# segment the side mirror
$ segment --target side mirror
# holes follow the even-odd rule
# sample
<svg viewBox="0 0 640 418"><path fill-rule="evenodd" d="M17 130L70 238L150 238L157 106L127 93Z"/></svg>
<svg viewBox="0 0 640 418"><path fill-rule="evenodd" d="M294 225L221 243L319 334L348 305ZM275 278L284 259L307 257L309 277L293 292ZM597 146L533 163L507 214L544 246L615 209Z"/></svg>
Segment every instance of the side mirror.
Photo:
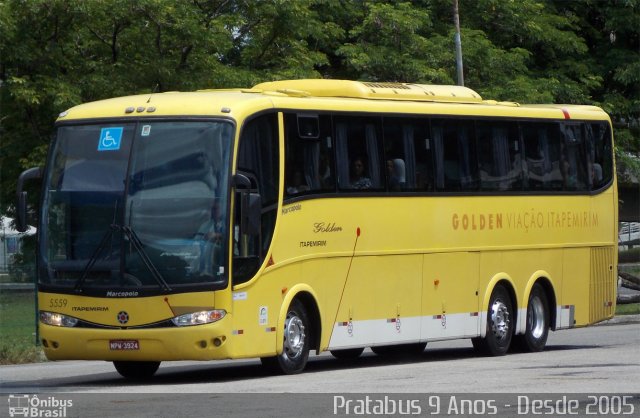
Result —
<svg viewBox="0 0 640 418"><path fill-rule="evenodd" d="M259 235L261 228L261 214L262 206L260 194L252 190L251 185L251 181L246 175L238 173L233 176L232 183L239 195L240 202L240 233L254 236Z"/></svg>
<svg viewBox="0 0 640 418"><path fill-rule="evenodd" d="M27 192L23 190L25 180L40 179L42 176L42 169L39 167L33 167L22 172L18 178L16 190L17 196L16 209L17 211L16 228L18 232L25 232L28 228L26 219L27 203Z"/></svg>
<svg viewBox="0 0 640 418"><path fill-rule="evenodd" d="M241 195L241 218L240 225L241 233L249 235L259 235L261 228L261 211L262 207L260 194L258 193L243 192Z"/></svg>

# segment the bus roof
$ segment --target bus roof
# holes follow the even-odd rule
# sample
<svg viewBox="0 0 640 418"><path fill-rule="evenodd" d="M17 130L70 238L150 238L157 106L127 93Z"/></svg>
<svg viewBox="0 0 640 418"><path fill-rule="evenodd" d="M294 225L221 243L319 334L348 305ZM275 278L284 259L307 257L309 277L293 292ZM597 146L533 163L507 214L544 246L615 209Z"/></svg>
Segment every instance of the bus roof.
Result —
<svg viewBox="0 0 640 418"><path fill-rule="evenodd" d="M269 82L256 85L253 89L277 91L286 94L291 91L317 97L334 97L389 100L401 100L470 103L481 103L482 99L478 93L466 87L460 86L414 84L409 83L367 82L340 80L314 79L312 80L290 80Z"/></svg>
<svg viewBox="0 0 640 418"><path fill-rule="evenodd" d="M550 104L544 105L522 105L512 102L500 102L492 100L483 100L479 94L469 88L460 86L430 85L406 83L388 83L317 79L302 80L286 80L262 83L250 89L228 89L202 90L194 92L165 92L108 99L79 105L61 114L58 121L83 119L171 116L222 116L238 118L269 108L329 111L417 114L487 116L562 119L589 119L608 120L606 114L596 106Z"/></svg>

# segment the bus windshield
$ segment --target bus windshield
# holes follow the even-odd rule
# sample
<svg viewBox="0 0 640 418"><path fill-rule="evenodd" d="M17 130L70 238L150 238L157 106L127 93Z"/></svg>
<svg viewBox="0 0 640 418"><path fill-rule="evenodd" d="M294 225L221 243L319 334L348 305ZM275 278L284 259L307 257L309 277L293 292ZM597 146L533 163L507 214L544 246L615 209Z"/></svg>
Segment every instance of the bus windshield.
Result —
<svg viewBox="0 0 640 418"><path fill-rule="evenodd" d="M134 295L201 289L217 289L226 287L228 227L228 177L233 128L230 123L219 121L151 121L134 123L77 125L59 127L48 165L41 218L39 278L41 286L73 290L90 294L116 294L120 291L135 291Z"/></svg>

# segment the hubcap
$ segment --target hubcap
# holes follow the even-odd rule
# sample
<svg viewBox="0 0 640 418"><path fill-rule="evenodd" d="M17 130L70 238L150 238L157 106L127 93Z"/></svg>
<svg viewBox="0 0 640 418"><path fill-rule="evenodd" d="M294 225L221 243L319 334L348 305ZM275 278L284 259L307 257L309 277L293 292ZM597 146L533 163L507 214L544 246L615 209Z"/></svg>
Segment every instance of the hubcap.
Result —
<svg viewBox="0 0 640 418"><path fill-rule="evenodd" d="M531 299L528 309L528 316L527 320L530 325L531 329L531 334L535 339L539 339L543 335L546 325L545 323L544 308L543 304L539 297L537 296Z"/></svg>
<svg viewBox="0 0 640 418"><path fill-rule="evenodd" d="M303 352L305 341L305 327L302 320L293 313L291 316L287 318L285 326L285 337L284 348L286 355L290 358L294 358L298 356Z"/></svg>
<svg viewBox="0 0 640 418"><path fill-rule="evenodd" d="M507 306L500 300L495 300L492 306L491 313L491 325L493 334L499 339L501 340L505 339L508 335L510 327L510 315Z"/></svg>

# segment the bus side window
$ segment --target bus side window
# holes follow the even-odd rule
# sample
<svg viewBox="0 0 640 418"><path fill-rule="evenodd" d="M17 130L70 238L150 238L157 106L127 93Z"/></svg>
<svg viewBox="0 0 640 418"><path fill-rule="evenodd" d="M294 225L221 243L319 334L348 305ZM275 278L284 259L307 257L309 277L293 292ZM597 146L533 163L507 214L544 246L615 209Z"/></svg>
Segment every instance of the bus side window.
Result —
<svg viewBox="0 0 640 418"><path fill-rule="evenodd" d="M473 122L461 120L434 119L432 123L432 136L434 140L436 163L436 190L445 192L470 191L478 190L479 182Z"/></svg>
<svg viewBox="0 0 640 418"><path fill-rule="evenodd" d="M323 115L318 116L319 126L319 134L317 138L300 138L298 131L298 115L293 113L284 114L285 136L285 198L295 197L300 195L335 191L335 185L334 166L333 162L331 128L331 120L329 116Z"/></svg>
<svg viewBox="0 0 640 418"><path fill-rule="evenodd" d="M338 183L339 188L344 191L380 191L384 186L384 172L381 159L382 155L382 149L380 145L381 133L380 119L351 116L338 116L334 118L335 127Z"/></svg>
<svg viewBox="0 0 640 418"><path fill-rule="evenodd" d="M257 271L265 258L273 236L277 212L279 173L277 117L275 113L260 116L247 122L243 128L240 140L237 162L238 171L246 173L251 180L252 188L256 188L260 194L262 207L261 228L260 234L256 236L242 236L234 237L233 260L233 283L237 284L249 280ZM239 205L236 205L234 236L240 230L237 225Z"/></svg>
<svg viewBox="0 0 640 418"><path fill-rule="evenodd" d="M612 169L613 165L612 158L611 139L609 125L603 121L596 123L589 123L585 125L586 131L586 137L588 153L587 158L589 181L592 190L597 190L605 186L611 182L612 178Z"/></svg>
<svg viewBox="0 0 640 418"><path fill-rule="evenodd" d="M520 124L523 139L525 160L525 168L527 188L528 191L545 191L562 190L563 182L560 167L561 163L560 152L560 133L556 124L532 124L524 122Z"/></svg>
<svg viewBox="0 0 640 418"><path fill-rule="evenodd" d="M432 141L429 137L428 130L428 120L415 118L400 118L384 117L384 141L387 184L389 192L408 191L431 191L433 187L433 172Z"/></svg>
<svg viewBox="0 0 640 418"><path fill-rule="evenodd" d="M522 189L522 161L518 128L516 124L496 121L492 122L479 121L476 125L476 131L478 140L479 170L482 190L495 191L516 191Z"/></svg>
<svg viewBox="0 0 640 418"><path fill-rule="evenodd" d="M563 189L569 191L584 191L589 190L589 180L587 174L587 152L584 137L583 123L560 123L560 129L563 135L563 140L561 143L562 152L561 169L563 180Z"/></svg>

